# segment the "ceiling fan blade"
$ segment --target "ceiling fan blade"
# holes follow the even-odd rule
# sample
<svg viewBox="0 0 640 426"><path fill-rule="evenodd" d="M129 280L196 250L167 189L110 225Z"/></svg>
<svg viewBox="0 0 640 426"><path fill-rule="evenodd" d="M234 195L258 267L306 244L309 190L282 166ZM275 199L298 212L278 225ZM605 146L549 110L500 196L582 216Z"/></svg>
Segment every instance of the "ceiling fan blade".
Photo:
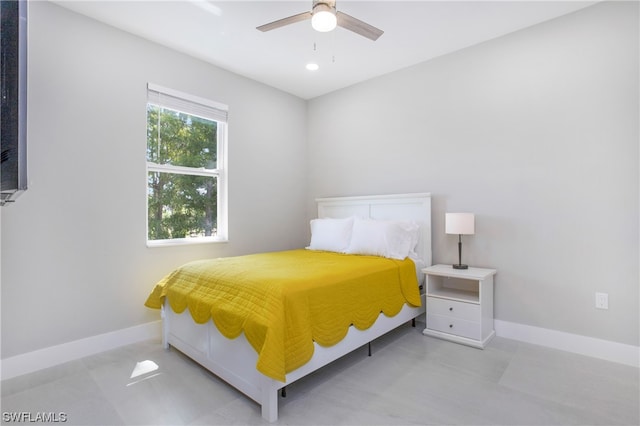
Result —
<svg viewBox="0 0 640 426"><path fill-rule="evenodd" d="M342 12L338 11L336 14L337 18L337 25L374 41L378 39L378 38L385 32L373 26L353 17Z"/></svg>
<svg viewBox="0 0 640 426"><path fill-rule="evenodd" d="M301 21L309 19L313 16L311 12L304 12L299 14L295 15L268 23L257 27L257 29L263 32L269 31L275 29L291 24Z"/></svg>

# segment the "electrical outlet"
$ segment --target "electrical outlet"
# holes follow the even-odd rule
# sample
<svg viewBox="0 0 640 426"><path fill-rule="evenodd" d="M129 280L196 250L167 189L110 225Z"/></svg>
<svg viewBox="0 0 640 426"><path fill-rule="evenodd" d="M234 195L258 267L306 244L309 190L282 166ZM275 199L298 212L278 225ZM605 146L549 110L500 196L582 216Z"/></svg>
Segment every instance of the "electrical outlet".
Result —
<svg viewBox="0 0 640 426"><path fill-rule="evenodd" d="M599 292L595 293L595 307L599 309L608 309L608 294L606 293L597 293Z"/></svg>

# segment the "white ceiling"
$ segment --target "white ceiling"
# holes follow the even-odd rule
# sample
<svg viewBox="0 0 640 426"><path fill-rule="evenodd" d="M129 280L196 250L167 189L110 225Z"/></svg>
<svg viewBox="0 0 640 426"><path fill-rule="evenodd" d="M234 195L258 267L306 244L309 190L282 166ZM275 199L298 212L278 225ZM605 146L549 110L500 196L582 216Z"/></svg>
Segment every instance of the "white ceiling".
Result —
<svg viewBox="0 0 640 426"><path fill-rule="evenodd" d="M338 0L336 9L384 30L384 34L375 42L341 28L329 33L318 33L311 28L310 21L300 22L265 33L255 30L259 25L310 10L313 0L266 1L224 1L190 0L175 1L137 0L122 1L118 0L52 0L57 4L100 21L211 63L220 67L280 89L305 99L309 99L332 91L521 29L591 5L597 1L408 1ZM305 69L306 63L312 61L319 65L319 70L312 72Z"/></svg>

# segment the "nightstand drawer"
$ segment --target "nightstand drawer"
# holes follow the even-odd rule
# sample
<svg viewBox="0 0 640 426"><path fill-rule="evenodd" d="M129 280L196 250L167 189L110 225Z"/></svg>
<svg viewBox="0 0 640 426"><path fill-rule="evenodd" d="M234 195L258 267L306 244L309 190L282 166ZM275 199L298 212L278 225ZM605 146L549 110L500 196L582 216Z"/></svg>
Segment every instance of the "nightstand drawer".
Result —
<svg viewBox="0 0 640 426"><path fill-rule="evenodd" d="M427 314L435 314L470 321L479 322L481 318L481 309L479 304L468 303L433 297L427 297Z"/></svg>
<svg viewBox="0 0 640 426"><path fill-rule="evenodd" d="M472 339L479 340L481 339L481 324L478 322L474 322L452 317L435 314L431 314L427 313L427 328L433 330L451 334Z"/></svg>

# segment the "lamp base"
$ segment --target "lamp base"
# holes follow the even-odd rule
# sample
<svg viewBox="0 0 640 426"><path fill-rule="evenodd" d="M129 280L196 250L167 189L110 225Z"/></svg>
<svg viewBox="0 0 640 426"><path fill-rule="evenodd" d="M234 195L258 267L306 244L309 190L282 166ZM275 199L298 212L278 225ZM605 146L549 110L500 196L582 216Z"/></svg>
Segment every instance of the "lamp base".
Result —
<svg viewBox="0 0 640 426"><path fill-rule="evenodd" d="M454 264L452 265L454 269L468 269L468 265L464 264Z"/></svg>

